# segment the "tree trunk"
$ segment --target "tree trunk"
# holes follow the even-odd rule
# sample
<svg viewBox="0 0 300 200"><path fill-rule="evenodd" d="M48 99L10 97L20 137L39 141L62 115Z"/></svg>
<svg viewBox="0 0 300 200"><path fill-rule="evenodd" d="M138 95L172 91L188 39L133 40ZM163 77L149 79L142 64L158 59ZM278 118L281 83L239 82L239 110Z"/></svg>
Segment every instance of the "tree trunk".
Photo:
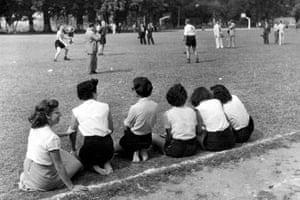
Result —
<svg viewBox="0 0 300 200"><path fill-rule="evenodd" d="M78 11L76 16L77 28L79 30L83 29L83 12L82 11Z"/></svg>
<svg viewBox="0 0 300 200"><path fill-rule="evenodd" d="M50 17L48 12L48 8L45 6L43 6L42 10L44 18L44 32L51 32Z"/></svg>
<svg viewBox="0 0 300 200"><path fill-rule="evenodd" d="M33 19L32 15L30 15L28 16L29 22L29 32L34 32L34 26Z"/></svg>

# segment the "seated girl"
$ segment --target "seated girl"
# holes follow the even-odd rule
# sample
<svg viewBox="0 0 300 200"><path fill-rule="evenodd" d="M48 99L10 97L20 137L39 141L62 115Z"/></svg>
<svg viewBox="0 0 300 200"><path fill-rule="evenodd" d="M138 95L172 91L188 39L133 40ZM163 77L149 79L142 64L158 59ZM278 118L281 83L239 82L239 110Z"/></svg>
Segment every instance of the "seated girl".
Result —
<svg viewBox="0 0 300 200"><path fill-rule="evenodd" d="M115 149L119 149L122 148L126 152L133 156L132 162L136 162L145 161L149 158L147 150L150 146L152 142L152 130L156 121L157 115L157 108L158 104L149 98L152 92L153 87L151 82L145 77L138 77L133 80L133 87L132 89L136 94L139 99L136 104L132 105L129 110L128 116L124 121L125 128L124 132L124 136L119 141L120 146Z"/></svg>
<svg viewBox="0 0 300 200"><path fill-rule="evenodd" d="M97 101L97 89L98 79L91 79L91 80L83 82L77 85L77 94L79 99L84 102L72 110L72 120L68 132L70 135L72 150L76 153L76 134L78 129L84 137L84 141L82 146L79 151L79 157L82 163L86 169L90 169L98 173L103 175L107 175L113 172L113 170L110 162L113 156L114 151L113 142L111 135L113 131L113 124L111 115L109 105L105 103Z"/></svg>
<svg viewBox="0 0 300 200"><path fill-rule="evenodd" d="M224 111L233 129L233 133L234 133L236 138L236 142L240 143L248 141L254 129L254 123L252 118L248 113L244 105L236 95L231 95L228 89L223 85L216 85L212 87L211 87L214 97L218 99L222 102Z"/></svg>
<svg viewBox="0 0 300 200"><path fill-rule="evenodd" d="M167 156L176 157L184 157L194 155L197 151L199 144L196 137L196 129L197 123L196 112L191 108L185 105L187 98L187 93L184 87L180 84L176 84L170 88L166 95L167 102L173 107L164 113L164 126L166 131L166 135L165 139L161 136L153 133L153 145L159 147L161 151L165 153Z"/></svg>
<svg viewBox="0 0 300 200"><path fill-rule="evenodd" d="M26 191L47 191L57 189L62 187L65 185L69 190L76 191L83 191L88 189L86 187L79 185L73 185L70 179L75 173L79 171L82 167L81 163L71 154L61 149L61 144L59 136L53 132L52 127L58 123L61 115L58 108L59 104L57 100L43 100L35 107L35 111L29 118L31 125L28 141L26 157L24 161L24 171L21 173L19 185L19 189Z"/></svg>
<svg viewBox="0 0 300 200"><path fill-rule="evenodd" d="M219 151L232 148L235 144L235 138L230 126L229 122L227 120L220 101L212 98L210 92L204 87L200 87L194 90L190 100L192 104L198 112L202 119L205 131L201 134L200 141L203 149L214 151Z"/></svg>

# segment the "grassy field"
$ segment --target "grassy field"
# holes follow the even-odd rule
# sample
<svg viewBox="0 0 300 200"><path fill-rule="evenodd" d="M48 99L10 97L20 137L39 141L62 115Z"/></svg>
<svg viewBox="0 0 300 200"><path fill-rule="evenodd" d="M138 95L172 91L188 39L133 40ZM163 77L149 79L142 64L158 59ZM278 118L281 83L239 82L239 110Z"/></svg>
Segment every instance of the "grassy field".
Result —
<svg viewBox="0 0 300 200"><path fill-rule="evenodd" d="M240 97L253 117L255 122L256 129L252 140L255 140L300 129L299 117L300 111L300 65L300 33L293 30L288 31L285 45L281 46L273 45L262 45L261 30L241 31L237 32L237 49L215 49L213 36L211 32L198 32L198 44L200 55L200 63L187 64L185 57L181 31L154 33L155 46L142 46L138 43L137 34L129 33L107 36L108 43L103 57L99 57L98 64L98 69L101 73L92 76L87 73L87 59L83 35L75 35L75 43L71 47L70 53L71 61L64 62L61 55L59 62L52 62L55 51L54 44L55 35L20 35L0 36L0 83L0 102L1 106L0 117L1 121L0 126L0 199L35 199L53 195L60 191L41 193L32 193L26 194L17 190L18 175L21 170L26 150L27 139L30 126L27 119L35 104L45 98L57 98L60 102L60 108L63 114L60 124L55 127L56 132L66 132L70 119L71 109L81 103L76 96L76 83L92 78L99 78L98 93L98 100L110 103L115 128L114 139L118 140L122 135L123 121L127 114L130 105L136 102L136 98L131 89L132 79L137 76L146 76L152 81L154 88L152 98L159 103L160 113L156 127L154 132L163 132L162 123L162 113L169 108L165 98L166 92L171 85L179 82L183 84L190 94L195 87L202 86L208 87L218 83L226 85L232 92ZM108 177L87 173L81 173L74 182L86 185L113 180L137 173L151 167L165 165L184 160L155 155L154 158L143 164L134 165L125 160L117 159L113 162L115 173ZM66 150L70 149L67 138L62 138L63 146Z"/></svg>

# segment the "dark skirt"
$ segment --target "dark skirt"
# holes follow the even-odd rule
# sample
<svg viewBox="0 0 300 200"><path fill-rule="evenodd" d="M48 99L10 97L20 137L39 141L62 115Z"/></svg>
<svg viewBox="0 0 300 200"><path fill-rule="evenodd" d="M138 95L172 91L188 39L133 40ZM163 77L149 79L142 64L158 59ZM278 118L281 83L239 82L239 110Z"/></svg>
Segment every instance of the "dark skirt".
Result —
<svg viewBox="0 0 300 200"><path fill-rule="evenodd" d="M84 137L84 143L79 152L79 157L84 167L89 169L90 168L95 165L97 165L101 167L108 161L112 159L114 151L113 141L111 135L108 135L104 137L96 136L88 136Z"/></svg>
<svg viewBox="0 0 300 200"><path fill-rule="evenodd" d="M61 48L65 48L65 46L61 41L57 40L55 42L55 49L59 47Z"/></svg>
<svg viewBox="0 0 300 200"><path fill-rule="evenodd" d="M171 139L171 140L166 142L164 148L164 150L167 156L180 158L181 157L185 157L195 155L199 146L199 144L196 137L195 138L187 140L183 140Z"/></svg>
<svg viewBox="0 0 300 200"><path fill-rule="evenodd" d="M152 134L150 133L141 136L139 135L135 135L130 129L126 129L124 132L124 136L121 138L119 143L120 145L124 150L125 151L131 153L142 149L146 149L149 148L152 142Z"/></svg>
<svg viewBox="0 0 300 200"><path fill-rule="evenodd" d="M186 46L189 46L196 47L196 37L194 36L186 36Z"/></svg>
<svg viewBox="0 0 300 200"><path fill-rule="evenodd" d="M236 130L233 129L233 132L236 138L236 142L239 143L247 142L251 135L254 129L254 123L252 118L250 115L249 122L248 126L236 131Z"/></svg>
<svg viewBox="0 0 300 200"><path fill-rule="evenodd" d="M233 148L235 144L235 137L232 131L231 127L229 127L223 131L211 132L206 132L206 137L205 137L203 142L205 150L214 151L220 151L228 149Z"/></svg>

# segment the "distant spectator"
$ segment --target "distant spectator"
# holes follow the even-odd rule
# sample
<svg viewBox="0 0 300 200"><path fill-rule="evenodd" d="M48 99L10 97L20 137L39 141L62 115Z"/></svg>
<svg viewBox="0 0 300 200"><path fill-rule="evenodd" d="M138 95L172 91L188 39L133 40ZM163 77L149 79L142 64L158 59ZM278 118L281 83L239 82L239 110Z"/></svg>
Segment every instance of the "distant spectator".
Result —
<svg viewBox="0 0 300 200"><path fill-rule="evenodd" d="M235 26L236 26L234 22L231 20L229 23L228 32L229 38L229 42L228 47L231 48L235 48L235 42L236 38L235 33L236 35Z"/></svg>
<svg viewBox="0 0 300 200"><path fill-rule="evenodd" d="M217 21L214 26L213 28L214 38L215 36L216 47L217 49L222 48L224 48L223 44L223 40L224 34L223 36L221 25L219 21Z"/></svg>
<svg viewBox="0 0 300 200"><path fill-rule="evenodd" d="M153 34L154 28L152 23L149 23L147 27L147 28L146 32L148 45L150 45L150 43L154 44Z"/></svg>
<svg viewBox="0 0 300 200"><path fill-rule="evenodd" d="M278 23L276 23L278 22L274 23L274 28L273 26L274 32L274 40L275 44L278 44L279 40L279 34Z"/></svg>
<svg viewBox="0 0 300 200"><path fill-rule="evenodd" d="M262 37L263 37L264 44L269 44L269 36L271 29L271 28L267 20L265 20L263 24L263 33Z"/></svg>
<svg viewBox="0 0 300 200"><path fill-rule="evenodd" d="M145 25L141 23L139 27L139 34L140 44L146 44L146 37L145 39L146 35L146 29Z"/></svg>
<svg viewBox="0 0 300 200"><path fill-rule="evenodd" d="M285 31L285 27L286 28L282 21L280 19L280 22L278 26L279 36L279 40L278 44L281 45L284 43L285 35L284 36Z"/></svg>

